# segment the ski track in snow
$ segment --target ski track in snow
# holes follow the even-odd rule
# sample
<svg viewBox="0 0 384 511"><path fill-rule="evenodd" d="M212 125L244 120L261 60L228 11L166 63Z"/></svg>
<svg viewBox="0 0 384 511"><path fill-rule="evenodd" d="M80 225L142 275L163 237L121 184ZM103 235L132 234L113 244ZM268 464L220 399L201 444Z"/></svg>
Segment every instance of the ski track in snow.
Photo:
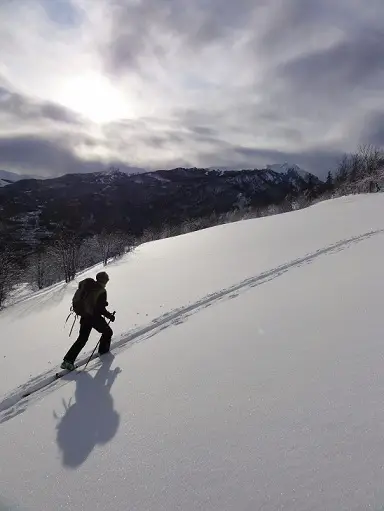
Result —
<svg viewBox="0 0 384 511"><path fill-rule="evenodd" d="M375 235L384 233L384 229L370 231L360 235L343 240L274 268L243 280L236 284L208 295L190 305L175 309L153 320L149 324L121 335L111 346L114 352L117 353L132 344L154 336L159 332L167 328L181 324L198 311L224 299L234 299L239 293L273 280L289 270L311 263L321 256L336 253L349 247L354 244L365 240ZM29 380L4 397L0 404L0 424L7 421L24 412L32 401L38 399L57 388L76 378L77 373L73 372L56 379L57 368L41 374ZM96 353L92 358L95 362L89 365L90 371L102 363ZM89 357L89 353L77 361L77 366L80 368L85 365Z"/></svg>

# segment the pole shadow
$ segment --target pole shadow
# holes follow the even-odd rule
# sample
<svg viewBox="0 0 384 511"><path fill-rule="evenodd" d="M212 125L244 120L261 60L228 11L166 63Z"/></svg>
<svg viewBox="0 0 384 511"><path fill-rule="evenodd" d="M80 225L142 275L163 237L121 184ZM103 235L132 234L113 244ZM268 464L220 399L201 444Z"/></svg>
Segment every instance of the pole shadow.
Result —
<svg viewBox="0 0 384 511"><path fill-rule="evenodd" d="M74 375L76 384L75 397L75 403L71 404L71 398L67 404L63 399L65 411L56 427L57 431L56 440L62 456L62 462L64 466L74 469L84 463L96 445L107 444L117 433L120 421L120 416L114 409L114 405L110 390L117 376L121 371L120 367L110 370L114 357L110 352L101 358L101 367L93 378L87 371ZM54 411L54 418L58 418Z"/></svg>

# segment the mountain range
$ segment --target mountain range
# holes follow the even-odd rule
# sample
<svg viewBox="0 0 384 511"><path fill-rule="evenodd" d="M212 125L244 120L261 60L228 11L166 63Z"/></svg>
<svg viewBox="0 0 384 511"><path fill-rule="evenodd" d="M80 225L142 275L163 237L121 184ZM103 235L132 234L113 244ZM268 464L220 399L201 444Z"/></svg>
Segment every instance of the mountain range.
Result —
<svg viewBox="0 0 384 511"><path fill-rule="evenodd" d="M8 171L0 169L0 187L2 187L13 183L24 179L42 179L41 177L32 175L23 175Z"/></svg>
<svg viewBox="0 0 384 511"><path fill-rule="evenodd" d="M16 173L0 169L0 187L19 181L23 179L51 179L49 178L36 175L23 175ZM304 176L308 175L308 172L300 168L298 165L286 162L282 164L278 163L277 164L267 165L266 169L272 170L276 172L286 172L289 170L294 170L300 174ZM149 173L144 169L133 167L127 167L128 170L121 170L128 175L145 173ZM208 170L229 171L235 171L229 167L225 167L215 168L213 167ZM114 171L114 168L110 170L106 170L105 173L107 174Z"/></svg>
<svg viewBox="0 0 384 511"><path fill-rule="evenodd" d="M33 245L39 237L51 238L60 227L87 236L97 233L104 229L111 231L121 230L135 236L140 236L146 229L159 230L165 225L176 226L184 222L208 217L213 214L219 215L244 207L262 208L297 198L310 188L312 192L321 189L323 183L314 176L294 167L288 167L277 171L271 169L230 171L189 168L179 168L129 175L118 170L83 174L68 174L54 179L21 179L0 189L0 216L2 220L3 239L25 246Z"/></svg>

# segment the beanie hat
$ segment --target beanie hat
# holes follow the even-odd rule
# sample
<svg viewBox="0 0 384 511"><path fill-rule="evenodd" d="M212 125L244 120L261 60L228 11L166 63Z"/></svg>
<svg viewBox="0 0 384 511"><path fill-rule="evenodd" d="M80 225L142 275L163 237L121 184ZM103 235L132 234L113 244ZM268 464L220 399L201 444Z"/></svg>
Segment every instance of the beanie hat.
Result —
<svg viewBox="0 0 384 511"><path fill-rule="evenodd" d="M103 271L104 272L99 272L96 276L96 281L102 283L106 284L109 280L109 277L107 273Z"/></svg>

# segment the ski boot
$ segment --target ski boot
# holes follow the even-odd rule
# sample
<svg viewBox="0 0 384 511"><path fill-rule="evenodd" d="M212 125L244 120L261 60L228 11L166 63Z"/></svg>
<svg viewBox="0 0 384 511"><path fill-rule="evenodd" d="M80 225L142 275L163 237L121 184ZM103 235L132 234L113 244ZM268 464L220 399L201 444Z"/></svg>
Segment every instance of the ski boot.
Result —
<svg viewBox="0 0 384 511"><path fill-rule="evenodd" d="M60 367L65 370L72 371L75 369L75 365L71 362L64 360L63 361Z"/></svg>

